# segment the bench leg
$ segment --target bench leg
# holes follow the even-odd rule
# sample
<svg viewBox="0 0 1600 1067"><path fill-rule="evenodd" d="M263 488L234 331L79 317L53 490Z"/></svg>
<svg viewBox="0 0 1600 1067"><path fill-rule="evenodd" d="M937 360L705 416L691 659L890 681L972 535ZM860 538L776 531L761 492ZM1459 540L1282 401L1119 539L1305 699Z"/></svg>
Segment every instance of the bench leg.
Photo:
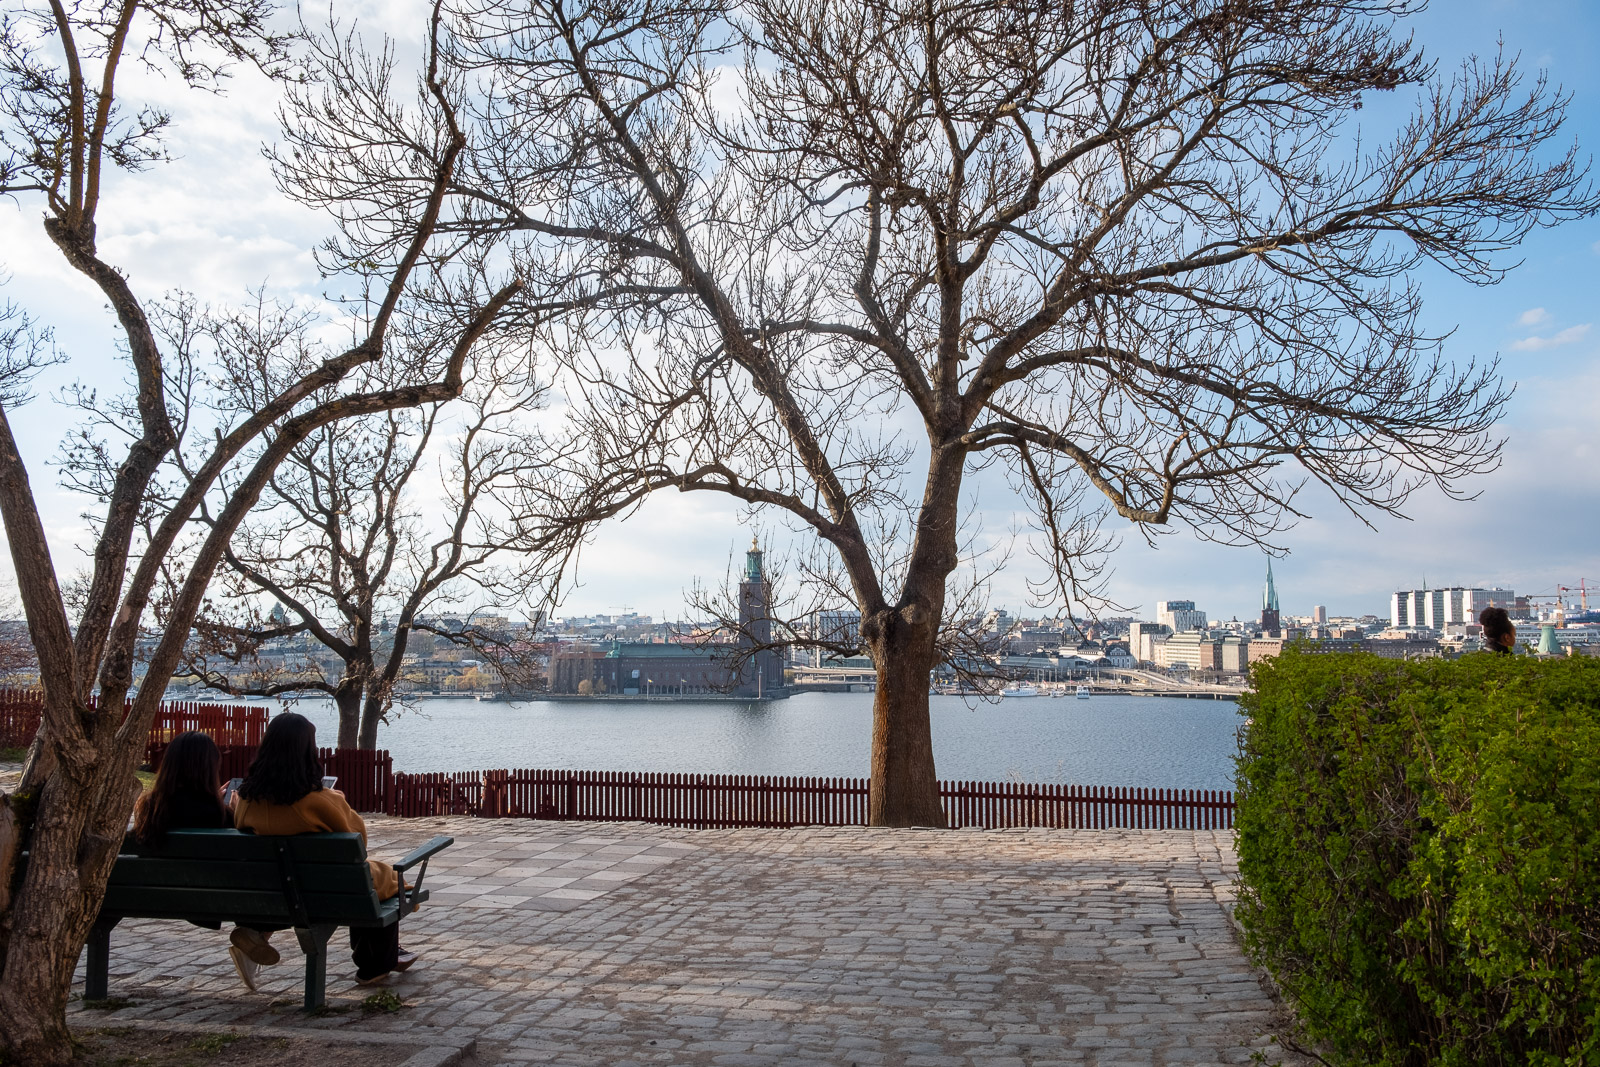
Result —
<svg viewBox="0 0 1600 1067"><path fill-rule="evenodd" d="M119 921L118 917L102 917L96 920L87 941L87 957L85 967L85 1000L95 1001L108 999L109 940L111 931Z"/></svg>
<svg viewBox="0 0 1600 1067"><path fill-rule="evenodd" d="M306 958L306 967L304 991L304 1007L308 1010L315 1010L326 1005L326 981L327 945L336 926L323 924L306 928L296 927L295 933Z"/></svg>

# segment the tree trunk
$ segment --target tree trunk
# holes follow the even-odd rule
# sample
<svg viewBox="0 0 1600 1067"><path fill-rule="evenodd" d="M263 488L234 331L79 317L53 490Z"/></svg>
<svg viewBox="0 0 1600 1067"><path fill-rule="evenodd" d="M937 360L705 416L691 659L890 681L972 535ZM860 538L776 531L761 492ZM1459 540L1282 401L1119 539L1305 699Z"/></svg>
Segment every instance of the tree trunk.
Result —
<svg viewBox="0 0 1600 1067"><path fill-rule="evenodd" d="M381 724L386 702L369 687L362 708L358 745L361 750L376 751L378 729Z"/></svg>
<svg viewBox="0 0 1600 1067"><path fill-rule="evenodd" d="M355 679L347 674L335 691L334 698L339 718L337 749L357 749L361 732L362 700L365 688L359 679Z"/></svg>
<svg viewBox="0 0 1600 1067"><path fill-rule="evenodd" d="M114 750L75 774L59 765L42 786L28 844L30 853L26 872L12 900L8 919L11 931L0 979L0 1043L11 1063L55 1067L70 1062L71 1045L64 1017L73 970L103 900L106 882L119 850L130 793L136 788L130 767L120 767Z"/></svg>
<svg viewBox="0 0 1600 1067"><path fill-rule="evenodd" d="M875 634L866 637L877 675L871 755L871 787L868 825L888 827L926 826L943 828L946 824L938 790L933 753L929 701L929 677L935 663L936 618L932 625L921 619L907 620L904 616L915 612L889 612L881 615Z"/></svg>

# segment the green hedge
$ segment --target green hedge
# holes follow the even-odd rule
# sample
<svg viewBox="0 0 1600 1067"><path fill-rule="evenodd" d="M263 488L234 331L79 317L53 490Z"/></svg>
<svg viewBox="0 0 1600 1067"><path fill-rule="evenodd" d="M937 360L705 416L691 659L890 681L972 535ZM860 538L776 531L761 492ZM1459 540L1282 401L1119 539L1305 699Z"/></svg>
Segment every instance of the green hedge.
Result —
<svg viewBox="0 0 1600 1067"><path fill-rule="evenodd" d="M1242 732L1237 823L1240 888L1238 910L1248 950L1293 1001L1308 1037L1330 1049L1332 1062L1353 1065L1600 1065L1600 660L1469 655L1457 661L1394 662L1367 654L1323 655L1292 649L1254 669L1254 692L1240 703L1250 721Z"/></svg>

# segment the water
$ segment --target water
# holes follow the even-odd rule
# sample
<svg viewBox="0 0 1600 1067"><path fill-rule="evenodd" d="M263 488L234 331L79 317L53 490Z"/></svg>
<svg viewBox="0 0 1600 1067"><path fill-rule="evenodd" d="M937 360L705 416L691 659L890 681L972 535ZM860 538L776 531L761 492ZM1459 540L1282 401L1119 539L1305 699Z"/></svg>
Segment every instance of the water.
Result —
<svg viewBox="0 0 1600 1067"><path fill-rule="evenodd" d="M852 777L868 776L872 694L810 693L771 703L610 703L546 700L512 704L449 698L422 700L415 709L400 709L380 732L379 745L393 754L395 769L413 772L517 768ZM1097 695L1088 700L1039 698L987 703L946 696L930 697L937 772L941 779L1209 789L1231 789L1239 712L1232 702L1125 696ZM317 724L320 744L333 744L337 721L330 702L305 700L294 707Z"/></svg>

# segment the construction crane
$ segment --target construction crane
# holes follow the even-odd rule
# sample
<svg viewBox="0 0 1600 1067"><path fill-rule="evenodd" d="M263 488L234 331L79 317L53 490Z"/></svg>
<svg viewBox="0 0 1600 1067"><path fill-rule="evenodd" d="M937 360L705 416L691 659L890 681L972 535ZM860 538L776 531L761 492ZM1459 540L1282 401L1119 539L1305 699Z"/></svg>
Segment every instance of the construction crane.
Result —
<svg viewBox="0 0 1600 1067"><path fill-rule="evenodd" d="M1565 623L1564 612L1565 603L1563 594L1568 588L1557 585L1558 592L1554 594L1537 594L1518 597L1519 600L1524 600L1532 607L1537 601L1553 601L1555 606L1554 626L1564 627Z"/></svg>
<svg viewBox="0 0 1600 1067"><path fill-rule="evenodd" d="M1591 618L1591 610L1588 599L1588 586L1591 579L1580 578L1576 587L1579 597L1580 616L1586 623L1596 621ZM1560 586L1556 587L1567 594L1574 591L1573 587ZM1597 582L1597 594L1600 594L1600 582Z"/></svg>
<svg viewBox="0 0 1600 1067"><path fill-rule="evenodd" d="M1580 578L1577 588L1560 585L1556 586L1558 598L1575 591L1579 593L1579 605L1581 614L1588 616L1589 610L1587 595L1587 583L1588 579ZM1558 599L1558 610L1564 604Z"/></svg>

